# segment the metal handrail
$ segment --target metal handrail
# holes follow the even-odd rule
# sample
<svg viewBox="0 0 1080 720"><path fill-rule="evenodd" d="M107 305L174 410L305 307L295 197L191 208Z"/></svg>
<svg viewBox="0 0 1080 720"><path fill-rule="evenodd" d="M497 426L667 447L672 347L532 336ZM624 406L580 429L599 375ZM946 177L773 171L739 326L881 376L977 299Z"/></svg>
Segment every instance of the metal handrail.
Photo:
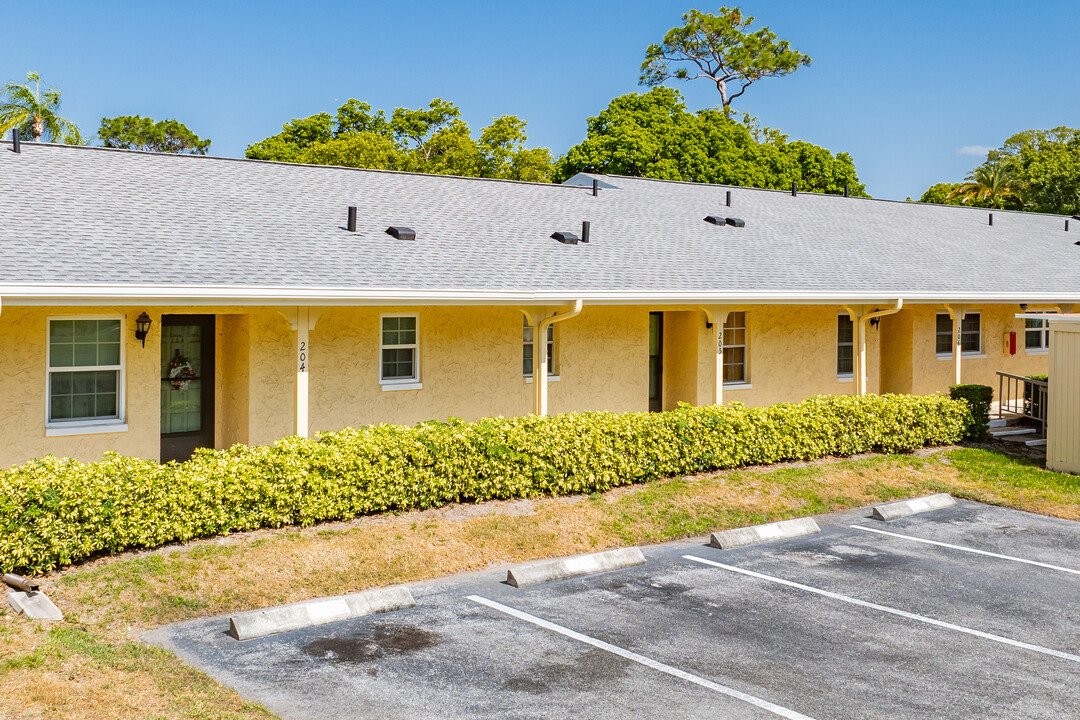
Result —
<svg viewBox="0 0 1080 720"><path fill-rule="evenodd" d="M999 398L998 419L1003 418L1006 412L1039 422L1044 437L1046 432L1048 382L1010 373L998 371L999 383L998 400Z"/></svg>

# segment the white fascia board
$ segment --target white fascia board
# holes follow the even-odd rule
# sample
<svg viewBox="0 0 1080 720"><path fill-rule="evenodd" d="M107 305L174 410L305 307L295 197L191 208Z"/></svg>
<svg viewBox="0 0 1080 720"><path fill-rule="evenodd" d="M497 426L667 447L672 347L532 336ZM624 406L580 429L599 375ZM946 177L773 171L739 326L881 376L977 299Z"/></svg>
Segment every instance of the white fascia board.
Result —
<svg viewBox="0 0 1080 720"><path fill-rule="evenodd" d="M906 304L941 303L973 304L978 303L1043 303L1080 302L1080 295L1040 294L1018 295L1012 292L949 296L938 293L878 292L869 293L837 291L823 292L777 291L773 290L724 292L618 291L586 291L450 290L372 289L193 285L189 286L78 284L0 284L0 296L7 305L134 305L143 304L195 306L226 305L312 305L507 305L568 303L580 299L589 304L732 304L739 303L800 304L838 304L890 302L902 297Z"/></svg>

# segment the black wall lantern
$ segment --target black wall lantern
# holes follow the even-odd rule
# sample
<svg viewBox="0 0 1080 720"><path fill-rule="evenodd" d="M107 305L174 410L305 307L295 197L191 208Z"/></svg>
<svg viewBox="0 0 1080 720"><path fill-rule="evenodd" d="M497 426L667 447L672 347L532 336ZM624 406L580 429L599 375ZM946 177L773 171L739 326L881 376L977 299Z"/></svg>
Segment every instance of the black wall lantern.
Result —
<svg viewBox="0 0 1080 720"><path fill-rule="evenodd" d="M150 317L143 311L136 320L137 328L135 334L136 339L142 341L142 347L145 347L145 340L149 331L152 321Z"/></svg>

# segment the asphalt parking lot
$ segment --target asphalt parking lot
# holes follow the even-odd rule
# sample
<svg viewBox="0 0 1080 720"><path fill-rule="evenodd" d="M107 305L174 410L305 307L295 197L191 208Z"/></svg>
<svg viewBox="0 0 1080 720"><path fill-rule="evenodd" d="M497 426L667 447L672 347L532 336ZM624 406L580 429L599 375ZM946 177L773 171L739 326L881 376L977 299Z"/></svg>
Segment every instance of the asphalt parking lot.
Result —
<svg viewBox="0 0 1080 720"><path fill-rule="evenodd" d="M643 548L646 565L518 589L505 584L505 568L411 586L417 607L240 642L227 635L227 616L168 626L147 634L146 640L172 649L190 663L285 718L816 718L1067 718L1080 716L1080 523L961 501L958 506L887 522L871 520L868 509L818 518L822 533L723 551L707 546L706 539Z"/></svg>

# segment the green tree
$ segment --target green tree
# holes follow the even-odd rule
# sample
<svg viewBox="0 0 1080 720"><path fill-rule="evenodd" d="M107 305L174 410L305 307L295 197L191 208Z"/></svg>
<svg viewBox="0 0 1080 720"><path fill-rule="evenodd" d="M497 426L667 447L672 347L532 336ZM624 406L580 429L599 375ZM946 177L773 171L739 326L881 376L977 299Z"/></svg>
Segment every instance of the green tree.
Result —
<svg viewBox="0 0 1080 720"><path fill-rule="evenodd" d="M72 122L58 115L61 102L61 92L54 88L47 88L43 93L40 86L40 78L37 73L29 72L25 84L8 82L0 89L3 99L0 103L0 133L4 133L13 128L18 128L21 136L34 141L42 140L72 144L82 144L82 138L78 127Z"/></svg>
<svg viewBox="0 0 1080 720"><path fill-rule="evenodd" d="M282 132L247 147L246 157L254 159L289 162L305 162L302 156L306 150L320 143L327 142L335 138L335 119L327 113L321 113L304 119L295 119L283 125Z"/></svg>
<svg viewBox="0 0 1080 720"><path fill-rule="evenodd" d="M756 124L756 119L745 115L740 123L722 109L709 109L693 113L687 109L680 93L673 88L657 87L646 93L633 93L615 98L599 115L588 119L586 140L571 148L556 165L555 180L561 181L579 172L591 172L642 177L767 188L786 189L795 181L802 190L838 194L848 185L851 194L865 196L865 186L859 181L853 159L846 153L833 154L828 150L803 141L790 142L782 132Z"/></svg>
<svg viewBox="0 0 1080 720"><path fill-rule="evenodd" d="M1080 214L1080 130L1067 127L1058 127L1047 130L1027 130L1011 136L1000 147L989 152L986 161L976 168L959 184L938 183L924 192L923 201L941 202L941 188L949 188L944 202L992 208L1000 208L1070 215Z"/></svg>
<svg viewBox="0 0 1080 720"><path fill-rule="evenodd" d="M1048 130L1030 130L1018 133L1006 140L1001 149L991 152L991 158L1008 166L1023 200L1024 209L1039 212L1073 215L1080 214L1080 130L1066 127L1058 127Z"/></svg>
<svg viewBox="0 0 1080 720"><path fill-rule="evenodd" d="M175 120L165 120L156 122L152 119L139 116L121 116L113 118L102 118L98 135L105 147L168 153L205 155L211 143L210 139L202 139L183 124Z"/></svg>
<svg viewBox="0 0 1080 720"><path fill-rule="evenodd" d="M526 122L513 116L498 117L474 139L467 124L460 117L460 110L453 103L436 98L427 107L418 109L396 108L388 118L384 110L373 111L369 104L353 99L342 105L334 116L326 113L292 121L283 126L283 132L247 147L246 157L258 159L484 177L492 177L545 182L550 180L553 170L551 153L547 148L527 148Z"/></svg>
<svg viewBox="0 0 1080 720"><path fill-rule="evenodd" d="M960 201L950 197L959 185L958 183L936 183L926 190L918 201L924 203L943 204L960 204Z"/></svg>
<svg viewBox="0 0 1080 720"><path fill-rule="evenodd" d="M957 200L962 204L967 204L998 209L1013 208L1019 209L1022 205L1018 184L1013 174L1010 163L1001 159L993 159L979 166L966 176L965 182L959 184L949 193L948 200Z"/></svg>
<svg viewBox="0 0 1080 720"><path fill-rule="evenodd" d="M713 82L720 94L723 108L727 109L735 98L740 97L755 82L763 78L784 76L812 63L811 58L791 48L789 41L781 40L765 26L750 33L755 17L744 16L738 7L731 8L721 7L716 15L692 10L682 16L683 24L668 31L660 44L653 44L648 47L641 68L640 84L648 86L660 85L669 79L689 80L707 79ZM731 82L737 88L733 93L728 87Z"/></svg>

